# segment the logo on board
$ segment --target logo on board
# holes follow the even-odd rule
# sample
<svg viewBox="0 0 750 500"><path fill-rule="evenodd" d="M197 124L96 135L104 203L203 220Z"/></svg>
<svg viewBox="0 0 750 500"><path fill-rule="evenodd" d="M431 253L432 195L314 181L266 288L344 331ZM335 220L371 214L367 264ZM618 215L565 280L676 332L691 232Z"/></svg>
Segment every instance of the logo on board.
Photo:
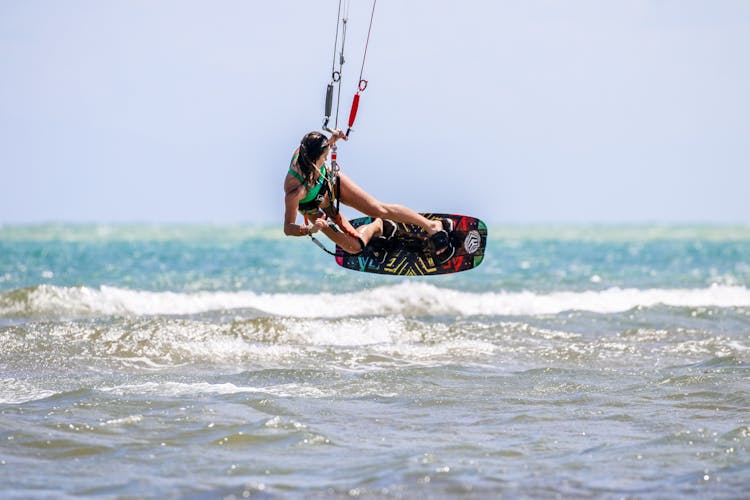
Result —
<svg viewBox="0 0 750 500"><path fill-rule="evenodd" d="M476 230L471 230L467 235L464 241L464 247L467 253L472 254L476 253L479 249L481 245L481 238L479 232Z"/></svg>

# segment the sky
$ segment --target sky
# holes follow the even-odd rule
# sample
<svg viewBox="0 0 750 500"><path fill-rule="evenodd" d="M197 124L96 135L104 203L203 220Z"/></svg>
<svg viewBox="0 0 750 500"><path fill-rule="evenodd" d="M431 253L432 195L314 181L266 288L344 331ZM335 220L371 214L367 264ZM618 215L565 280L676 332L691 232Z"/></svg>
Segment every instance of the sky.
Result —
<svg viewBox="0 0 750 500"><path fill-rule="evenodd" d="M505 1L379 0L363 75L369 81L350 140L338 148L343 170L376 198L424 211L470 214L493 224L586 223L695 223L750 224L750 4L745 0L525 0ZM75 0L0 0L0 224L55 223L283 223L283 182L291 154L303 135L322 125L325 88L330 79L338 0L305 1ZM353 0L349 9L338 126L344 128L359 75L371 3Z"/></svg>

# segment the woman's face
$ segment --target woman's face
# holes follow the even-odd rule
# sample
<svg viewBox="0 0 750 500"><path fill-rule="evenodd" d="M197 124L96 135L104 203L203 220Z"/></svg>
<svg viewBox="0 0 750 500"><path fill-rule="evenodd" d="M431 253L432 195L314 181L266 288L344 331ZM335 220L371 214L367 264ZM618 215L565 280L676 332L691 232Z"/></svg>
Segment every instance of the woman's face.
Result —
<svg viewBox="0 0 750 500"><path fill-rule="evenodd" d="M323 151L318 159L317 158L316 165L318 166L322 165L326 160L327 158L330 146L326 145L323 150Z"/></svg>

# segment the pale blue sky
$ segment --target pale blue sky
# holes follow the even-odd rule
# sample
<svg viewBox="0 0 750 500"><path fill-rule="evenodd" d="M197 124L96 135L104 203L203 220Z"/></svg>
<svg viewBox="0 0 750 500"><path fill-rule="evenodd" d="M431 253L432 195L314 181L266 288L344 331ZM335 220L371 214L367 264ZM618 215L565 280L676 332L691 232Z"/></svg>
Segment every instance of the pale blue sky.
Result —
<svg viewBox="0 0 750 500"><path fill-rule="evenodd" d="M379 0L365 75L371 82L362 99L356 131L339 152L345 171L381 200L403 203L422 211L446 211L476 215L491 223L684 222L750 223L750 2L744 0L478 1ZM331 62L337 1L106 1L0 0L0 223L51 222L282 222L283 210L282 182L291 152L305 132L320 127ZM369 2L352 0L340 122L345 120L356 85L369 12Z"/></svg>

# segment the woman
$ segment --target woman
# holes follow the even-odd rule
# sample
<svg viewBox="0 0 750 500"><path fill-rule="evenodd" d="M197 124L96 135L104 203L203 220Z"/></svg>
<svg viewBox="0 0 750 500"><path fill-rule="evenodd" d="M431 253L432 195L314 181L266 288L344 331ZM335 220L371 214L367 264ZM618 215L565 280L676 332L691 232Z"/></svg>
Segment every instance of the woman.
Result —
<svg viewBox="0 0 750 500"><path fill-rule="evenodd" d="M428 234L438 264L444 264L452 257L455 251L450 242L449 234L453 229L451 220L430 220L403 205L382 203L363 190L344 174L331 171L326 162L330 148L339 139L346 139L344 133L337 128L329 140L324 134L314 131L305 135L295 152L284 182L285 200L285 212L284 231L287 236L305 236L320 231L348 253L355 254L362 252L370 241L375 237L391 238L397 229L393 221L417 225ZM340 202L374 218L373 222L355 229L337 210ZM298 210L305 218L305 224L299 226L296 222Z"/></svg>

